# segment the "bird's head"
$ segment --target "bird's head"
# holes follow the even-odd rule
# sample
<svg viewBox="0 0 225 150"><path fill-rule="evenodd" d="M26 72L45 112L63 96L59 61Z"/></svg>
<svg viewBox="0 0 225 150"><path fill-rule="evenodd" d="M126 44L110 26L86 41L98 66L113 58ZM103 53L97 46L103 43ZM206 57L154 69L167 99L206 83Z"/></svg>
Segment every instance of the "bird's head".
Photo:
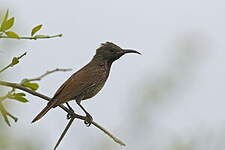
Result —
<svg viewBox="0 0 225 150"><path fill-rule="evenodd" d="M101 48L100 46L96 51L96 56L100 56L105 60L112 62L113 62L118 59L125 54L130 53L142 54L138 52L138 51L130 49L123 49L116 45L116 44L109 42L108 42L101 44Z"/></svg>

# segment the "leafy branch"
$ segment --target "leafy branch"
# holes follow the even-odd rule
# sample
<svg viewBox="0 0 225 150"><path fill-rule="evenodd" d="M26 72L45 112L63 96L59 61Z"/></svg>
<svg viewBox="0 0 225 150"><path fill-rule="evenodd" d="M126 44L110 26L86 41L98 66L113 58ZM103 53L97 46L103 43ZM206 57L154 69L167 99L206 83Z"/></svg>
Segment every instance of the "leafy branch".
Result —
<svg viewBox="0 0 225 150"><path fill-rule="evenodd" d="M1 97L0 98L0 112L2 115L6 123L10 126L10 123L8 117L12 118L15 122L19 119L18 118L14 116L6 110L6 109L2 103L3 101L7 99L16 100L24 103L29 101L25 98L26 94L24 93L16 93L16 89L14 88L12 88L7 94ZM34 91L38 89L39 87L40 86L36 83L33 83L33 81L38 81L45 77L46 76L52 73L59 71L63 71L63 72L72 70L70 69L60 69L58 68L50 71L48 71L42 75L38 77L34 78L27 79L27 78L22 80L19 84L20 85L28 88ZM9 65L0 70L0 73L11 67L12 67L19 63L19 61L22 57L26 55L26 52L24 53L18 57L14 57Z"/></svg>
<svg viewBox="0 0 225 150"><path fill-rule="evenodd" d="M51 35L53 36L45 35L38 35L31 37L22 36L18 38L14 36L1 36L0 34L0 39L4 38L15 39L26 39L33 40L42 39L46 39L58 37L62 37L64 35L62 34L59 34L55 35Z"/></svg>
<svg viewBox="0 0 225 150"><path fill-rule="evenodd" d="M21 84L7 82L3 81L0 81L0 85L3 86L5 86L15 88L26 92L32 95L37 96L45 100L50 101L51 99L51 98L35 91L29 89L25 87L20 85ZM121 145L121 146L125 146L125 143L121 141L121 140L114 136L113 135L113 134L108 131L103 127L97 123L93 121L90 123L92 124L96 127L102 131L107 135L115 141L113 142L115 142ZM86 117L86 116L79 115L75 113L70 114L72 113L71 112L68 108L61 104L62 105L59 105L60 108L64 110L67 114L69 113L72 117L71 119L73 119L72 122L75 119L79 119L85 121ZM59 138L62 138L65 134L65 133L68 129L68 127L64 130L63 134L64 132L64 135L60 135L62 136ZM71 120L70 121L68 125L70 126L71 124ZM55 148L58 146L57 144ZM58 140L61 141L60 139Z"/></svg>
<svg viewBox="0 0 225 150"><path fill-rule="evenodd" d="M31 32L31 36L19 36L18 33L14 32L15 31L10 30L13 26L15 21L15 17L8 18L9 16L9 11L7 10L3 18L0 28L0 39L6 38L15 39L31 39L29 40L45 39L58 37L62 37L62 34L52 35L35 35L42 27L43 25L41 24L34 27Z"/></svg>
<svg viewBox="0 0 225 150"><path fill-rule="evenodd" d="M19 119L18 118L14 116L7 111L6 110L2 103L4 100L8 99L17 100L17 101L25 103L29 101L25 98L26 94L24 93L16 93L15 87L14 89L13 86L11 91L10 91L5 95L1 97L0 98L0 111L6 123L10 126L10 123L7 116L11 117L15 122ZM24 87L29 88L31 90L35 91L39 88L39 84L31 82L32 81L38 81L45 77L46 76L52 73L61 71L62 72L69 71L72 69L57 69L59 68L55 69L50 71L48 71L44 74L38 77L34 78L27 79L27 78L22 80L19 84L20 85Z"/></svg>
<svg viewBox="0 0 225 150"><path fill-rule="evenodd" d="M9 65L8 65L2 69L1 68L0 73L4 71L10 67L12 67L17 64L18 64L20 59L27 54L26 52L24 53L18 57L14 57Z"/></svg>

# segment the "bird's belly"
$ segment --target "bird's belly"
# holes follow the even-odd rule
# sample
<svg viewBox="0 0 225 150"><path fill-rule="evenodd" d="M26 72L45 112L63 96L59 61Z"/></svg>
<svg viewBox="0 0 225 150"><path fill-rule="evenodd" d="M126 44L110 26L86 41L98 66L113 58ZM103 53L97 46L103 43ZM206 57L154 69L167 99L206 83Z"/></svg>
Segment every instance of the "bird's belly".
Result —
<svg viewBox="0 0 225 150"><path fill-rule="evenodd" d="M85 95L83 99L84 100L88 99L96 95L103 87L105 83L105 81L102 81L100 82L93 87L87 90L84 95Z"/></svg>

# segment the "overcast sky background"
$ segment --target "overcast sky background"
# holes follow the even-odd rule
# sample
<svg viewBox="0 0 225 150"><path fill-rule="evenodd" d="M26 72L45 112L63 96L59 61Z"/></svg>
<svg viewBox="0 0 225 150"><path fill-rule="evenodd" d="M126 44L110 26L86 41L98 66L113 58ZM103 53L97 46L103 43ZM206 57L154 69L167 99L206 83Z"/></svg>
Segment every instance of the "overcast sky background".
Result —
<svg viewBox="0 0 225 150"><path fill-rule="evenodd" d="M224 40L225 32L225 2L221 0L191 0L187 1L181 0L173 0L167 1L163 0L153 1L141 0L137 1L123 0L106 1L100 0L91 1L77 0L73 1L33 0L0 0L1 11L9 8L11 15L17 18L13 29L21 35L29 35L32 28L38 24L44 24L39 34L52 34L64 33L62 38L32 41L1 40L0 55L6 62L11 60L11 56L17 56L27 51L28 55L15 67L6 71L7 75L6 79L15 82L19 81L25 77L35 77L49 70L57 68L73 68L72 72L50 74L40 82L41 87L38 91L51 97L60 85L73 73L90 61L100 44L107 41L113 42L124 48L136 49L144 55L129 55L125 56L113 64L109 79L101 92L89 101L82 102L92 115L95 121L101 124L123 140L128 146L122 149L147 149L162 150L165 145L173 143L170 139L176 137L181 140L188 135L195 139L202 136L225 141L225 82L224 78L225 74L224 68L225 64L225 44ZM8 130L13 134L31 138L42 143L44 148L51 150L67 122L65 118L65 113L58 109L51 110L43 119L34 124L29 124L35 115L47 104L36 97L29 96L30 102L26 104L14 103L11 111L19 117L19 122L15 124ZM73 149L89 150L97 145L95 141L100 141L109 145L115 150L122 148L93 126L86 128L80 120L72 125L69 132L60 145L60 150ZM155 102L152 95L147 89L153 90L168 78L173 80L168 83L167 92L163 94L162 102ZM151 102L143 117L135 106L144 99ZM199 147L206 150L221 150L225 148L225 144L218 145L219 141L210 140L212 146ZM145 118L141 121L132 120L133 114L140 114L139 118ZM140 126L141 134L137 136L138 130L130 128L134 124ZM82 113L74 102L73 107L77 108L76 111ZM135 143L135 137L140 138ZM169 90L170 86L175 90Z"/></svg>

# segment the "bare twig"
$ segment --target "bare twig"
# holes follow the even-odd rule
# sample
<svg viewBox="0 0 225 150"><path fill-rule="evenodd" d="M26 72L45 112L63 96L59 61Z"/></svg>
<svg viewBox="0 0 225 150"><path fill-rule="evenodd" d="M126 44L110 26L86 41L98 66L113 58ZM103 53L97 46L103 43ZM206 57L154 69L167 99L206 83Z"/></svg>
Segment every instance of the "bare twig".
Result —
<svg viewBox="0 0 225 150"><path fill-rule="evenodd" d="M26 92L31 94L35 96L37 96L45 100L50 101L51 99L51 98L42 94L31 90L20 85L21 84L7 82L5 81L0 81L0 85L3 86L11 87L14 88L19 89ZM113 133L111 133L104 128L95 122L93 121L90 123L92 124L96 127L102 131L115 141L117 143L121 145L121 146L125 146L125 143L120 140L116 137L111 134ZM70 115L74 118L75 118L85 121L86 117L84 116L79 115L75 113ZM72 113L71 112L68 108L61 104L61 105L58 106L68 113Z"/></svg>
<svg viewBox="0 0 225 150"><path fill-rule="evenodd" d="M20 59L28 53L26 52L24 53L18 57L15 57L14 58L15 61L15 58L16 58L18 62L13 61L12 59L11 63L2 69L1 68L0 73L4 71L10 67L11 67L18 63L19 62L19 58Z"/></svg>
<svg viewBox="0 0 225 150"><path fill-rule="evenodd" d="M18 59L20 59L28 53L26 52L23 53L23 54L18 57Z"/></svg>
<svg viewBox="0 0 225 150"><path fill-rule="evenodd" d="M73 69L64 69L56 68L56 69L49 71L48 71L42 75L38 77L29 79L24 79L27 81L38 81L45 77L46 76L52 73L61 71L62 72L70 71Z"/></svg>
<svg viewBox="0 0 225 150"><path fill-rule="evenodd" d="M116 137L111 134L111 133L101 126L95 122L92 122L92 124L102 131L113 139L114 141L115 142L121 145L122 146L126 146L126 144L122 141Z"/></svg>
<svg viewBox="0 0 225 150"><path fill-rule="evenodd" d="M61 135L56 144L54 148L54 150L56 150L56 149L62 140L68 130L73 122L75 118L71 118L69 122Z"/></svg>
<svg viewBox="0 0 225 150"><path fill-rule="evenodd" d="M42 35L38 36L37 34L37 36L29 37L24 37L26 36L22 37L24 36L17 38L16 36L15 38L13 37L4 36L0 35L0 39L6 38L9 39L18 39L16 40L21 39L27 39L31 40L44 39L53 38L57 37L61 37L64 35L62 34L59 34L50 36L46 35Z"/></svg>

